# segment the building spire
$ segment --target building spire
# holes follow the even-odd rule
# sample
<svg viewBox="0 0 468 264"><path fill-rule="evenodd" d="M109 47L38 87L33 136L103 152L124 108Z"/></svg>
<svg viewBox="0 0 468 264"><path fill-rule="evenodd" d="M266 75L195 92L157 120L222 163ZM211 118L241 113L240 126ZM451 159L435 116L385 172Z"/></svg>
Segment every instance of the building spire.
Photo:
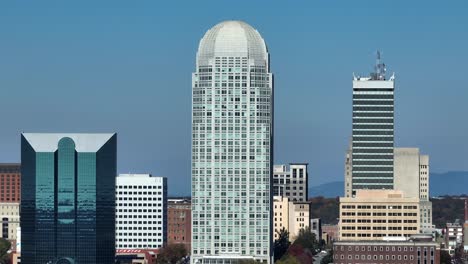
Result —
<svg viewBox="0 0 468 264"><path fill-rule="evenodd" d="M376 60L376 64L374 67L374 71L375 72L371 73L371 79L374 80L386 80L386 75L385 77L386 71L386 66L381 60L381 52L379 51L377 51L376 56L377 56Z"/></svg>

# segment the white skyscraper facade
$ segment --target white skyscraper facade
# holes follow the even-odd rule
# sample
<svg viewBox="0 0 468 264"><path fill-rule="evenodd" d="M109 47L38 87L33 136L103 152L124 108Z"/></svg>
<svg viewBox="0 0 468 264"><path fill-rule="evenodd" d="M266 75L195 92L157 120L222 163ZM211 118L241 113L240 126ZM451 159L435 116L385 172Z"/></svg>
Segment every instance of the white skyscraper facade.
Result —
<svg viewBox="0 0 468 264"><path fill-rule="evenodd" d="M253 259L263 263L272 263L272 232L271 228L272 194L273 130L273 78L269 68L269 56L265 42L257 30L242 21L225 21L208 30L200 42L196 60L196 69L192 77L192 241L191 263L237 263L241 260Z"/></svg>
<svg viewBox="0 0 468 264"><path fill-rule="evenodd" d="M167 242L167 178L163 177L155 177L148 174L120 174L116 179L116 249L154 249L163 247Z"/></svg>

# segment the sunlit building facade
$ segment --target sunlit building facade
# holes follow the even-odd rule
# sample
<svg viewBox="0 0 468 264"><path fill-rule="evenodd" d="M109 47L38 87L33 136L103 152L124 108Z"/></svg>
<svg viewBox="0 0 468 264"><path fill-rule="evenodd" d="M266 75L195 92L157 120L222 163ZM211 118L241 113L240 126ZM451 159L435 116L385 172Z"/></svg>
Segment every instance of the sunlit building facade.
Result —
<svg viewBox="0 0 468 264"><path fill-rule="evenodd" d="M154 249L161 248L167 244L167 178L153 176L149 174L120 174L116 179L116 249Z"/></svg>
<svg viewBox="0 0 468 264"><path fill-rule="evenodd" d="M21 262L31 264L72 264L76 263L99 264L107 264L114 263L115 253L115 188L116 166L116 150L117 138L116 134L42 134L26 133L21 135L21 160L22 168L21 213L20 217L22 241L21 250Z"/></svg>
<svg viewBox="0 0 468 264"><path fill-rule="evenodd" d="M200 42L196 62L196 69L193 74L192 121L192 248L191 263L236 263L240 260L254 259L263 263L271 263L272 246L272 195L270 191L272 187L273 135L273 78L269 68L269 56L265 42L259 33L248 24L238 21L225 21L208 30Z"/></svg>

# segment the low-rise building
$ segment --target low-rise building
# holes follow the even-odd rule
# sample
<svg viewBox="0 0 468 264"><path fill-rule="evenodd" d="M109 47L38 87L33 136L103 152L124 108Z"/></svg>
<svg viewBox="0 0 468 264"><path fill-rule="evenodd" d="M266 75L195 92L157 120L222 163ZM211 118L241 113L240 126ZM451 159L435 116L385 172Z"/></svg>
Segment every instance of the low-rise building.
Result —
<svg viewBox="0 0 468 264"><path fill-rule="evenodd" d="M183 244L189 253L191 250L191 204L190 200L186 199L169 199L168 202L168 244Z"/></svg>
<svg viewBox="0 0 468 264"><path fill-rule="evenodd" d="M310 220L310 204L307 202L295 202L291 201L286 197L279 196L275 196L273 200L273 219L274 229L273 240L277 240L279 237L279 233L284 227L287 231L288 229L290 241L294 241L298 234L299 230L309 228Z"/></svg>
<svg viewBox="0 0 468 264"><path fill-rule="evenodd" d="M0 218L1 222L0 237L12 241L16 240L17 236L16 237L17 227L19 227L20 217L19 213L20 203L5 202L1 202L0 205Z"/></svg>
<svg viewBox="0 0 468 264"><path fill-rule="evenodd" d="M411 235L418 234L420 229L419 202L419 198L405 198L403 192L395 190L357 190L355 197L340 197L340 240L378 240L384 237L410 237Z"/></svg>
<svg viewBox="0 0 468 264"><path fill-rule="evenodd" d="M339 239L339 226L337 225L324 224L323 226L322 224L322 239L326 241L324 242L328 245Z"/></svg>
<svg viewBox="0 0 468 264"><path fill-rule="evenodd" d="M405 263L413 263L440 264L440 247L438 243L430 241L406 240L397 240L389 238L389 240L369 241L341 241L335 242L333 246L334 252L333 260L335 264L386 264L390 263L394 264Z"/></svg>
<svg viewBox="0 0 468 264"><path fill-rule="evenodd" d="M11 254L11 256L12 264L17 264L21 263L21 253L15 252Z"/></svg>
<svg viewBox="0 0 468 264"><path fill-rule="evenodd" d="M155 250L129 249L117 249L116 252L116 264L156 264L157 253L158 254L159 253L157 249Z"/></svg>
<svg viewBox="0 0 468 264"><path fill-rule="evenodd" d="M455 252L455 249L463 243L463 228L462 224L458 221L454 222L456 223L447 223L446 226L444 233L445 233L445 240L446 248L452 256Z"/></svg>
<svg viewBox="0 0 468 264"><path fill-rule="evenodd" d="M315 234L317 240L320 241L322 240L322 228L321 219L319 218L312 218L314 219L310 219L310 228L311 232Z"/></svg>

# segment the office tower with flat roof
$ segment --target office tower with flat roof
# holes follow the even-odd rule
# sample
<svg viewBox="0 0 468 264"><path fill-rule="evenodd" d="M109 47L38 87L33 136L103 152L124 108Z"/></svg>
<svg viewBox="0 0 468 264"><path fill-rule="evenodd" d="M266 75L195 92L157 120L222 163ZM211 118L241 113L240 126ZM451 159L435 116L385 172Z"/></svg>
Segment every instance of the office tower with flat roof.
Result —
<svg viewBox="0 0 468 264"><path fill-rule="evenodd" d="M420 202L421 232L426 233L432 233L435 227L432 223L432 203L429 199L429 155L421 155L418 148L394 148L394 189L403 191L406 197L419 198Z"/></svg>
<svg viewBox="0 0 468 264"><path fill-rule="evenodd" d="M274 165L273 174L273 196L281 196L288 197L292 201L301 201L303 202L308 200L308 163L290 163L289 166L285 165Z"/></svg>
<svg viewBox="0 0 468 264"><path fill-rule="evenodd" d="M21 180L21 165L17 163L0 163L0 203L6 202L7 203L11 202L16 203L20 203L21 188L20 184Z"/></svg>
<svg viewBox="0 0 468 264"><path fill-rule="evenodd" d="M418 234L420 230L419 203L419 198L407 198L402 191L392 190L356 190L355 197L340 197L340 220L339 224L340 230L340 240L381 240L387 237L394 237L407 238L414 234Z"/></svg>
<svg viewBox="0 0 468 264"><path fill-rule="evenodd" d="M22 242L21 263L36 264L52 263L69 264L79 263L96 264L110 264L115 262L115 191L117 138L116 134L59 134L25 133L21 135L21 206L20 219Z"/></svg>
<svg viewBox="0 0 468 264"><path fill-rule="evenodd" d="M272 192L273 132L273 77L270 71L269 54L264 40L257 30L242 21L225 21L208 30L200 42L197 54L195 71L192 76L192 224L192 263L236 263L240 260L255 260L265 263L272 263Z"/></svg>
<svg viewBox="0 0 468 264"><path fill-rule="evenodd" d="M116 249L155 249L160 248L167 244L167 178L163 177L156 177L149 174L120 174L116 179Z"/></svg>
<svg viewBox="0 0 468 264"><path fill-rule="evenodd" d="M378 53L377 63L375 67L375 72L369 77L354 77L353 84L352 152L352 189L353 193L357 189L393 189L394 184L393 173L394 124L394 90L395 86L394 75L387 80L385 73L385 64L380 62L380 53Z"/></svg>

